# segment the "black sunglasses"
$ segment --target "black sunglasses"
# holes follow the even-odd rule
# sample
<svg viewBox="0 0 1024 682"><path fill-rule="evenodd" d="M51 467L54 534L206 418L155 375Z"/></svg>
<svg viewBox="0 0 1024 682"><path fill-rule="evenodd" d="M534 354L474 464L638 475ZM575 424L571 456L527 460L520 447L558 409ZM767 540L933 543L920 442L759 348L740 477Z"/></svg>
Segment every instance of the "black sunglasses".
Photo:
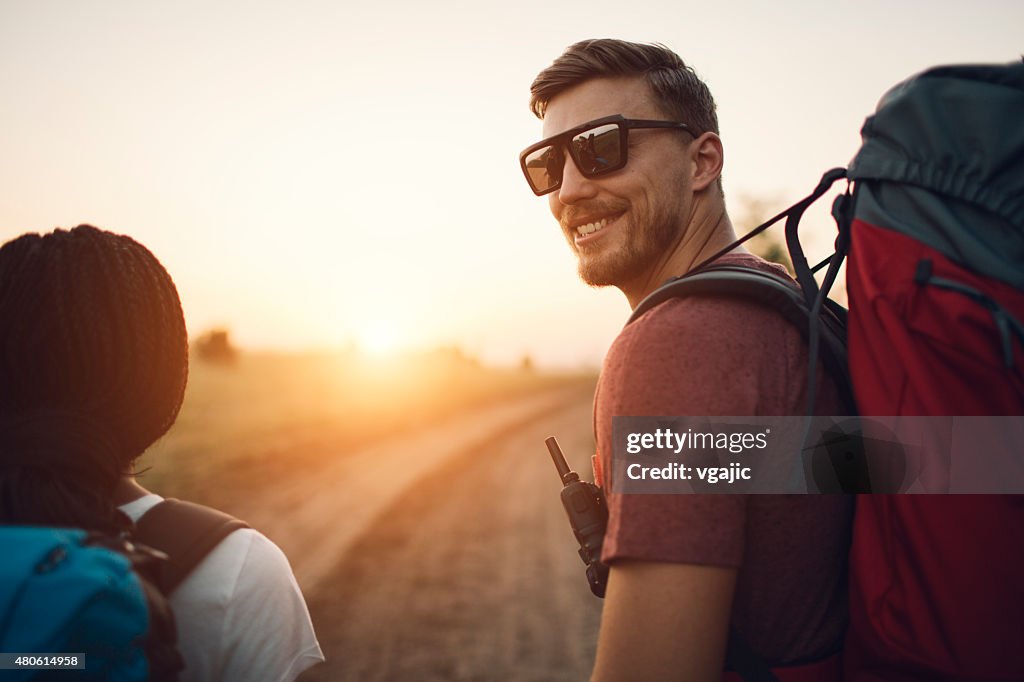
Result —
<svg viewBox="0 0 1024 682"><path fill-rule="evenodd" d="M565 159L563 150L567 150L575 165L584 177L591 178L621 169L627 164L628 134L629 129L661 128L685 130L693 134L688 125L682 122L627 119L620 115L613 115L586 123L535 143L520 153L521 168L533 192L539 196L555 191L561 186Z"/></svg>

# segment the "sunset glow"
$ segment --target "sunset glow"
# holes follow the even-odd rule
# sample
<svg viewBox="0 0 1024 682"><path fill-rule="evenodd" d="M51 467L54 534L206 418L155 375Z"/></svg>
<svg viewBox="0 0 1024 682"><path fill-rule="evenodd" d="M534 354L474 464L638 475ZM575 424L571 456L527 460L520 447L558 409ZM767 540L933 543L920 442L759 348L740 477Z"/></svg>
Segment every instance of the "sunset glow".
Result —
<svg viewBox="0 0 1024 682"><path fill-rule="evenodd" d="M358 348L372 356L383 357L395 353L403 342L407 343L416 341L408 336L401 334L395 325L386 321L377 321L369 324L364 328L358 331L356 336Z"/></svg>
<svg viewBox="0 0 1024 682"><path fill-rule="evenodd" d="M694 65L716 95L726 155L725 192L735 220L747 196L778 209L803 196L825 169L847 163L859 146L859 128L884 91L910 74L938 63L1019 59L1024 3L997 0L941 9L919 3L725 3L684 6L660 1L629 10L610 3L417 4L401 2L350 5L314 0L294 5L239 2L154 4L112 0L64 2L4 3L0 9L0 81L7 103L0 110L0 239L87 222L136 237L158 254L178 284L192 335L223 326L243 348L297 350L357 344L370 353L458 345L491 362L514 363L527 352L542 366L596 367L629 311L617 290L591 290L576 279L575 263L543 200L531 195L517 165L517 153L540 136L540 124L527 109L531 79L569 44L585 37L610 36L666 43ZM807 219L809 238L826 246L832 242L827 209ZM850 58L854 45L872 45Z"/></svg>

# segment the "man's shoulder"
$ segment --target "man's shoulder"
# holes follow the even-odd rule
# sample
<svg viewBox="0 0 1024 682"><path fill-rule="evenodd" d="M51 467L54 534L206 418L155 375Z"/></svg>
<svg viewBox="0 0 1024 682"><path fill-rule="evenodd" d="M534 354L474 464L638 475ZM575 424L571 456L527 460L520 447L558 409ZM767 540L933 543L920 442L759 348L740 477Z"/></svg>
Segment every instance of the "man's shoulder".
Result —
<svg viewBox="0 0 1024 682"><path fill-rule="evenodd" d="M727 350L739 344L753 351L760 344L748 343L752 340L769 341L788 340L797 331L783 317L778 309L753 295L746 295L742 289L731 288L730 293L723 292L709 293L697 293L669 298L649 309L624 328L613 343L612 352L632 351L642 347L646 356L664 351L693 352ZM783 267L749 254L739 254L723 257L722 263L770 273L792 283Z"/></svg>
<svg viewBox="0 0 1024 682"><path fill-rule="evenodd" d="M775 311L758 302L737 297L694 296L669 299L651 309L625 327L611 345L605 360L603 373L610 377L630 376L634 378L681 374L695 377L707 374L733 373L738 365L760 363L780 354L788 355L799 340L799 333Z"/></svg>
<svg viewBox="0 0 1024 682"><path fill-rule="evenodd" d="M639 335L643 336L677 332L694 327L713 330L723 327L727 329L742 326L742 315L752 309L764 305L740 295L725 296L713 294L698 293L684 296L674 296L652 307L623 328L619 336Z"/></svg>
<svg viewBox="0 0 1024 682"><path fill-rule="evenodd" d="M655 306L625 327L609 349L602 371L600 389L601 405L616 414L749 414L772 409L763 404L767 392L789 395L796 368L803 361L806 353L799 330L775 308L752 296L699 294L680 298L671 298Z"/></svg>

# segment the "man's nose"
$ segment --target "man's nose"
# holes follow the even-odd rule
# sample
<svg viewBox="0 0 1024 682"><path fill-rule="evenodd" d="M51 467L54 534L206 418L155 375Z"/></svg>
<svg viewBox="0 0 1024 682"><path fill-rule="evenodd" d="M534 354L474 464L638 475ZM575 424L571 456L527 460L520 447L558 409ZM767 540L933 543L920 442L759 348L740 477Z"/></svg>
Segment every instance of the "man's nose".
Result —
<svg viewBox="0 0 1024 682"><path fill-rule="evenodd" d="M575 203L581 200L593 198L597 192L597 187L591 180L583 176L570 156L567 153L564 163L562 181L557 193L560 203L567 205Z"/></svg>

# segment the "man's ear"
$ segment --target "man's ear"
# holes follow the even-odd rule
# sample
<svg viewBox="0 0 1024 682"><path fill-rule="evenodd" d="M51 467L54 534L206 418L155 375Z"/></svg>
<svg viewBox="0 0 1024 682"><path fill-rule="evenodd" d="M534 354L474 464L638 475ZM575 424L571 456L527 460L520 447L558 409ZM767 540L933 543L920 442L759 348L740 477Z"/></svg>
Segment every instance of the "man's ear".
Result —
<svg viewBox="0 0 1024 682"><path fill-rule="evenodd" d="M705 132L691 144L692 159L694 164L694 171L692 187L693 191L701 191L717 181L721 175L724 163L724 151L720 137L712 132Z"/></svg>

